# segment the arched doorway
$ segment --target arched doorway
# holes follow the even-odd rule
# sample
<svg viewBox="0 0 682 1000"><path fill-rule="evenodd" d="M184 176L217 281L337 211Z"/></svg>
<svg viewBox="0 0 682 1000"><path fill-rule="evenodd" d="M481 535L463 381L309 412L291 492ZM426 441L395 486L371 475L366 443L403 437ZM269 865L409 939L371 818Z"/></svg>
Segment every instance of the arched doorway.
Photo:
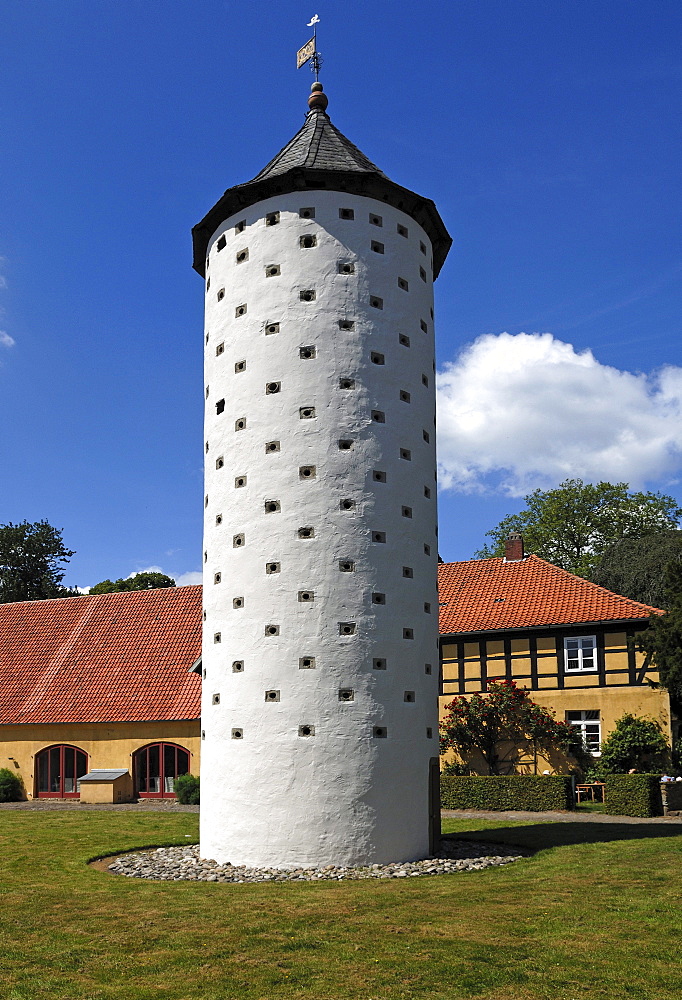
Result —
<svg viewBox="0 0 682 1000"><path fill-rule="evenodd" d="M88 771L88 755L78 748L70 745L56 745L44 749L36 755L36 765L35 770L37 795L40 799L44 797L65 798L78 798L80 793L77 781Z"/></svg>
<svg viewBox="0 0 682 1000"><path fill-rule="evenodd" d="M134 753L134 777L136 794L140 797L173 797L175 778L179 775L189 773L190 756L188 751L175 744L163 742L147 745Z"/></svg>

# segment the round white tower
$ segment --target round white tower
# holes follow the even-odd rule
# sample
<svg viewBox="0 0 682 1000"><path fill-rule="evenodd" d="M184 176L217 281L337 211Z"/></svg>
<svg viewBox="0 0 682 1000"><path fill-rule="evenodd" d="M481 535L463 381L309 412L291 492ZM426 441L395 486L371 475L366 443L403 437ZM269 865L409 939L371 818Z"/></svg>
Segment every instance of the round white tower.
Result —
<svg viewBox="0 0 682 1000"><path fill-rule="evenodd" d="M438 632L433 283L452 242L433 203L393 183L331 124L321 86L315 83L303 128L255 179L230 189L193 231L196 269L206 278L205 373L205 499L201 853L220 862L277 867L372 864L425 857L432 845L439 805L433 794L438 765Z"/></svg>

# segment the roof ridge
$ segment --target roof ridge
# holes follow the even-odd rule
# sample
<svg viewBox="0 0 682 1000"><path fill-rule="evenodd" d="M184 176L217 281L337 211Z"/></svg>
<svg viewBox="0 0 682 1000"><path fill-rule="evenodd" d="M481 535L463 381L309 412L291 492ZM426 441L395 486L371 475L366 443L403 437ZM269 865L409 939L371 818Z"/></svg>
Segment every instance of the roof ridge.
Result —
<svg viewBox="0 0 682 1000"><path fill-rule="evenodd" d="M473 557L467 560L461 560L445 561L438 564L439 568L452 565L465 565L473 563L491 563L495 562L504 563L505 561L504 557L493 556L479 559ZM531 558L530 553L524 560Z"/></svg>
<svg viewBox="0 0 682 1000"><path fill-rule="evenodd" d="M0 603L0 609L28 605L43 605L49 603L68 603L85 599L93 599L99 597L116 597L121 598L133 595L156 593L168 591L173 592L195 588L202 588L202 584L185 584L180 586L147 588L128 591L111 591L100 594L81 594L58 598L46 598L12 602Z"/></svg>
<svg viewBox="0 0 682 1000"><path fill-rule="evenodd" d="M310 111L306 116L303 126L299 129L268 163L254 176L253 180L257 180L263 175L267 174L271 166L278 160L285 155L290 148L296 143L308 124L311 115ZM248 181L236 186L240 187L252 182Z"/></svg>
<svg viewBox="0 0 682 1000"><path fill-rule="evenodd" d="M83 594L73 595L68 597L54 598L43 598L28 600L0 603L0 609L10 607L16 607L26 605L40 605L48 603L60 603L91 598L99 595Z"/></svg>
<svg viewBox="0 0 682 1000"><path fill-rule="evenodd" d="M324 120L322 116L327 117L322 111L316 118L313 127L313 132L307 155L305 162L305 166L314 166L315 159L322 141Z"/></svg>

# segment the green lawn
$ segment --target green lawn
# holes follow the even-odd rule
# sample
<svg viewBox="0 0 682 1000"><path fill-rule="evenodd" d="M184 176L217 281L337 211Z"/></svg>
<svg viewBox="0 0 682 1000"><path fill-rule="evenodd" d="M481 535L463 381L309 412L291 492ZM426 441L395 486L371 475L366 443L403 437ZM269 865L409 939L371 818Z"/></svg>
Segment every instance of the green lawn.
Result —
<svg viewBox="0 0 682 1000"><path fill-rule="evenodd" d="M576 807L577 812L607 813L604 803L598 802L584 802Z"/></svg>
<svg viewBox="0 0 682 1000"><path fill-rule="evenodd" d="M2 811L0 817L0 997L4 1000L211 1000L291 998L310 1000L456 1000L473 997L489 1000L654 1000L680 997L680 912L681 826L578 823L514 825L491 821L447 820L446 829L543 849L535 857L498 869L430 878L380 882L245 885L143 882L98 872L85 864L92 856L152 844L187 843L197 840L197 814Z"/></svg>

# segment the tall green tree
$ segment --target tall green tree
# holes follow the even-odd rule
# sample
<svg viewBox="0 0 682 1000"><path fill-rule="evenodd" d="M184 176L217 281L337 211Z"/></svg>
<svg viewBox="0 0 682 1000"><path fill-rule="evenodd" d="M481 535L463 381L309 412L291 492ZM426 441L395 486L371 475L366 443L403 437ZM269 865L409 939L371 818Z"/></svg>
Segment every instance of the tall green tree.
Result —
<svg viewBox="0 0 682 1000"><path fill-rule="evenodd" d="M593 582L632 599L657 608L667 608L665 569L671 562L682 562L682 531L654 532L641 538L624 538L607 548L592 576Z"/></svg>
<svg viewBox="0 0 682 1000"><path fill-rule="evenodd" d="M576 741L576 730L568 723L555 721L553 713L536 704L525 689L518 688L514 681L490 681L487 694L473 694L468 697L458 696L445 706L445 714L440 723L440 751L442 755L453 749L465 762L476 754L481 754L491 775L509 774L520 758L530 753L535 756L540 752L568 751Z"/></svg>
<svg viewBox="0 0 682 1000"><path fill-rule="evenodd" d="M65 573L64 566L75 552L64 547L61 531L44 520L32 523L27 521L15 524L0 525L0 603L8 603L74 596L77 592L61 585Z"/></svg>
<svg viewBox="0 0 682 1000"><path fill-rule="evenodd" d="M98 594L175 587L176 583L174 579L164 574L157 572L142 572L125 579L120 578L115 581L105 580L90 588L89 595Z"/></svg>
<svg viewBox="0 0 682 1000"><path fill-rule="evenodd" d="M665 601L668 611L663 615L651 615L649 628L638 636L639 647L646 653L645 665L653 664L659 671L660 682L667 688L674 702L678 707L682 707L682 562L671 562L665 572Z"/></svg>
<svg viewBox="0 0 682 1000"><path fill-rule="evenodd" d="M676 530L682 511L672 497L658 493L630 491L626 483L585 483L580 479L567 479L557 488L545 491L537 489L525 497L526 508L519 513L507 516L497 526L486 533L493 541L475 554L480 558L504 555L504 541L511 532L522 532L527 550L577 575L591 578L607 548L623 538L639 538L656 532Z"/></svg>

